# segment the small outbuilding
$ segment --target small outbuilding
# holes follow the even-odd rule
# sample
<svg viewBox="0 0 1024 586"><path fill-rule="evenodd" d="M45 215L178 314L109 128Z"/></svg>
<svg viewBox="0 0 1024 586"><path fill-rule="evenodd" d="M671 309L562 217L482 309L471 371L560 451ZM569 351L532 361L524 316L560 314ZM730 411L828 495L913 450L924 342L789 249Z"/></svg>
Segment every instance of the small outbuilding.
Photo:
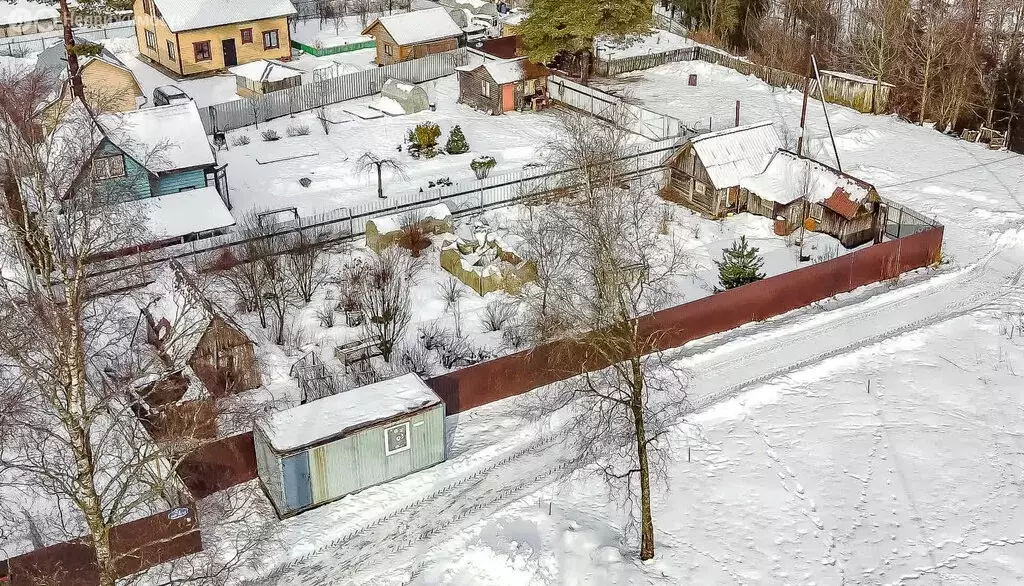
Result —
<svg viewBox="0 0 1024 586"><path fill-rule="evenodd" d="M279 516L288 517L363 489L399 478L442 462L445 458L445 406L441 399L414 373L334 395L274 414L256 426L254 437L258 475Z"/></svg>
<svg viewBox="0 0 1024 586"><path fill-rule="evenodd" d="M789 234L803 225L836 238L848 249L873 241L879 233L878 213L880 198L875 187L868 183L818 161L781 149L770 160L763 172L741 180L740 207L753 214L776 220L776 232L782 235Z"/></svg>
<svg viewBox="0 0 1024 586"><path fill-rule="evenodd" d="M742 179L760 173L771 158L783 145L771 122L767 121L703 134L688 140L668 161L668 175L663 197L713 218L722 217L729 212L739 211L739 186Z"/></svg>
<svg viewBox="0 0 1024 586"><path fill-rule="evenodd" d="M237 88L236 93L241 96L250 98L269 93L296 87L302 84L302 71L275 60L259 60L230 68L230 72L235 75Z"/></svg>
<svg viewBox="0 0 1024 586"><path fill-rule="evenodd" d="M472 107L495 115L510 111L541 107L546 101L546 82L550 72L546 67L532 62L523 57L504 60L489 60L479 65L462 66L457 68L460 92L458 101Z"/></svg>
<svg viewBox="0 0 1024 586"><path fill-rule="evenodd" d="M417 85L400 81L395 79L387 79L381 91L381 96L374 108L390 115L401 115L414 113L427 110L430 106L430 102L427 92L421 87Z"/></svg>
<svg viewBox="0 0 1024 586"><path fill-rule="evenodd" d="M377 55L376 61L378 65L388 65L457 49L464 30L452 19L446 8L439 7L431 9L379 17L367 26L361 33L375 38Z"/></svg>
<svg viewBox="0 0 1024 586"><path fill-rule="evenodd" d="M888 105L890 93L894 85L886 82L879 83L878 80L843 72L822 70L820 74L822 89L827 101L847 106L864 113L881 112L885 111Z"/></svg>
<svg viewBox="0 0 1024 586"><path fill-rule="evenodd" d="M418 242L409 242L409 240L419 240L430 234L438 234L450 232L452 228L451 212L446 204L438 204L425 208L421 208L402 213L377 217L367 221L365 231L367 247L378 253L394 245L404 245L418 252L417 247Z"/></svg>

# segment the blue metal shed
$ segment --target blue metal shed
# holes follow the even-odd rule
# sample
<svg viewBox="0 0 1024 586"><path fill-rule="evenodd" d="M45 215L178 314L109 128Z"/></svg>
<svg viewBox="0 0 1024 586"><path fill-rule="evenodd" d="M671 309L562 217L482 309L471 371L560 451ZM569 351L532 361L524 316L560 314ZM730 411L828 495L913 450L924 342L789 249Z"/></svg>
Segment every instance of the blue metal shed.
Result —
<svg viewBox="0 0 1024 586"><path fill-rule="evenodd" d="M414 373L396 378L366 386L279 412L258 424L254 434L258 473L269 497L281 517L286 517L332 501L353 492L398 478L445 460L445 408L440 398Z"/></svg>

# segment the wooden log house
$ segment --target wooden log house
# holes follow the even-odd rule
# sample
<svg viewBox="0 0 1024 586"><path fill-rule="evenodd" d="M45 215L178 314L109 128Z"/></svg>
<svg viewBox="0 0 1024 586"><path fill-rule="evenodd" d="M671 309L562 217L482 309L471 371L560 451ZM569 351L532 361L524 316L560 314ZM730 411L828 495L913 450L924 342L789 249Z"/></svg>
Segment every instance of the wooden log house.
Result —
<svg viewBox="0 0 1024 586"><path fill-rule="evenodd" d="M535 100L545 98L547 76L551 73L545 66L530 62L524 57L505 60L490 60L476 66L470 65L457 68L459 83L459 103L464 103L476 109L495 115L510 111L531 108Z"/></svg>
<svg viewBox="0 0 1024 586"><path fill-rule="evenodd" d="M453 50L458 48L463 31L443 7L379 17L362 30L362 34L374 37L376 41L376 64L381 65L388 65Z"/></svg>

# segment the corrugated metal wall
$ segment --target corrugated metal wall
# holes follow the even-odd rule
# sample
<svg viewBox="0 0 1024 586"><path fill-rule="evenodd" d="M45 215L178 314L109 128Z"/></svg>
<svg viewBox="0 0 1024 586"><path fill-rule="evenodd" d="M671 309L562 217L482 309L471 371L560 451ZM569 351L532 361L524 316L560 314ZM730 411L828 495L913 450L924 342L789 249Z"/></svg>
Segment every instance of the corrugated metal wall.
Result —
<svg viewBox="0 0 1024 586"><path fill-rule="evenodd" d="M385 455L385 434L387 429L398 423L366 429L351 436L310 450L310 470L314 503L328 502L352 492L412 473L443 461L445 456L444 405L439 406L405 420L410 422L409 449L392 455Z"/></svg>
<svg viewBox="0 0 1024 586"><path fill-rule="evenodd" d="M263 433L257 430L253 434L257 473L275 507L279 510L284 510L285 502L282 479L282 470L280 461L269 447Z"/></svg>

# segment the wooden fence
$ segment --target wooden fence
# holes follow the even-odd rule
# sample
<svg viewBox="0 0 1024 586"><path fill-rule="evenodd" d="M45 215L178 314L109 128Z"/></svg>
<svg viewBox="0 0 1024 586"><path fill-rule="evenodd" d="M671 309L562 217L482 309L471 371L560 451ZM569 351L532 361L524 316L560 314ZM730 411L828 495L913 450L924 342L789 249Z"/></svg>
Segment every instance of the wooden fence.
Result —
<svg viewBox="0 0 1024 586"><path fill-rule="evenodd" d="M232 130L265 122L269 120L357 98L379 93L387 79L395 79L410 83L420 83L453 74L456 68L469 62L469 54L464 47L453 51L430 55L422 58L353 73L310 83L254 98L235 100L199 109L207 134Z"/></svg>
<svg viewBox="0 0 1024 586"><path fill-rule="evenodd" d="M699 47L690 47L670 51L640 55L611 60L594 60L594 73L600 76L610 77L628 72L648 69L675 62L696 60Z"/></svg>

